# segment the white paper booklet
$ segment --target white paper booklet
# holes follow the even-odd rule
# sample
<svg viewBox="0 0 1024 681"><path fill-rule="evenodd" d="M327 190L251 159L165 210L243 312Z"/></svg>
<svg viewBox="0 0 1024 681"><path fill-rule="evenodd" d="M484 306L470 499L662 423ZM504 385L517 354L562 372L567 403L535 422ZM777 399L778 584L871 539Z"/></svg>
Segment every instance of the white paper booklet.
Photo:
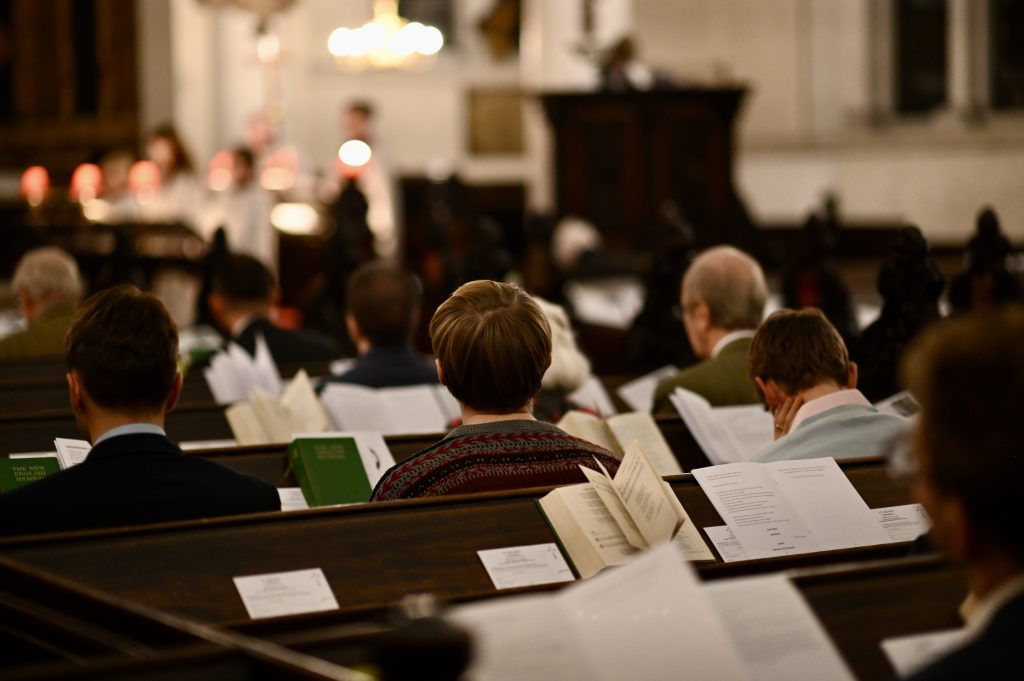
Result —
<svg viewBox="0 0 1024 681"><path fill-rule="evenodd" d="M253 388L246 400L233 405L226 410L225 416L239 445L252 445L291 442L294 434L300 432L322 432L331 429L331 423L315 393L311 382L305 371L300 369L278 400L261 387Z"/></svg>
<svg viewBox="0 0 1024 681"><path fill-rule="evenodd" d="M617 454L621 457L629 443L635 440L639 441L661 476L678 475L684 472L652 416L646 412L632 412L613 416L603 420L592 414L575 410L569 412L557 423L558 427L570 434L603 447Z"/></svg>
<svg viewBox="0 0 1024 681"><path fill-rule="evenodd" d="M384 435L433 434L447 432L452 421L460 416L458 404L444 386L430 384L404 387L375 389L357 385L332 383L326 386L321 395L321 400L335 427L340 430L358 430L379 432Z"/></svg>
<svg viewBox="0 0 1024 681"><path fill-rule="evenodd" d="M654 392L661 381L676 375L679 369L671 364L623 384L616 391L622 400L634 411L652 411L654 406Z"/></svg>
<svg viewBox="0 0 1024 681"><path fill-rule="evenodd" d="M78 464L84 461L91 450L92 446L89 441L65 438L55 438L54 442L60 467L63 470Z"/></svg>
<svg viewBox="0 0 1024 681"><path fill-rule="evenodd" d="M891 543L889 536L832 457L816 459L765 463L734 463L695 469L692 473L746 554L751 559Z"/></svg>
<svg viewBox="0 0 1024 681"><path fill-rule="evenodd" d="M818 620L799 592L786 577L778 575L749 578L718 580L705 584L703 590L736 643L743 659L759 681L855 681L853 676Z"/></svg>
<svg viewBox="0 0 1024 681"><path fill-rule="evenodd" d="M579 407L588 409L604 417L614 416L617 411L603 384L598 377L590 375L579 388L567 396L568 400Z"/></svg>
<svg viewBox="0 0 1024 681"><path fill-rule="evenodd" d="M554 594L508 598L458 607L447 616L456 624L468 628L473 634L477 651L467 677L473 681L620 681L628 678L649 681L676 681L685 670L687 681L751 681L751 677L741 655L691 569L671 546L664 545L641 554L624 566Z"/></svg>
<svg viewBox="0 0 1024 681"><path fill-rule="evenodd" d="M278 369L262 336L257 336L255 356L251 356L237 344L231 343L226 350L218 353L212 358L210 364L204 371L204 377L217 404L230 404L247 398L254 388L260 388L273 397L278 397L282 390L282 382Z"/></svg>
<svg viewBox="0 0 1024 681"><path fill-rule="evenodd" d="M913 418L920 410L920 405L909 391L903 391L874 404L875 408L880 412L887 413L907 418Z"/></svg>
<svg viewBox="0 0 1024 681"><path fill-rule="evenodd" d="M724 407L712 408L705 398L689 390L678 388L669 397L692 435L711 463L716 464L748 461L761 450L774 441L772 415L759 405Z"/></svg>

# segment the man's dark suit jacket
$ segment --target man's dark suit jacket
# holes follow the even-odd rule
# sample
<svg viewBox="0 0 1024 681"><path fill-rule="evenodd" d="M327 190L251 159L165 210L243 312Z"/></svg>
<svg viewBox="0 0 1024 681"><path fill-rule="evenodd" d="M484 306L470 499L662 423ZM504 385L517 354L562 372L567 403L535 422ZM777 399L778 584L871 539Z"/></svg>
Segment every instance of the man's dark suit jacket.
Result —
<svg viewBox="0 0 1024 681"><path fill-rule="evenodd" d="M322 384L337 383L357 384L374 388L394 387L434 383L438 383L436 367L433 361L420 355L410 345L375 347L359 358L353 366L344 373L327 377Z"/></svg>
<svg viewBox="0 0 1024 681"><path fill-rule="evenodd" d="M194 456L186 456L170 439L158 434L129 434L113 437L96 445L82 463L25 486L0 495L0 535L19 535L161 522L279 510L279 495L274 487L263 481L234 471L219 464Z"/></svg>
<svg viewBox="0 0 1024 681"><path fill-rule="evenodd" d="M257 335L262 334L275 361L279 366L283 364L295 364L307 362L325 362L338 358L341 353L339 346L331 338L311 331L284 329L276 326L267 319L259 318L253 321L233 340L251 354L255 353Z"/></svg>
<svg viewBox="0 0 1024 681"><path fill-rule="evenodd" d="M962 681L972 679L991 681L1005 681L1024 679L1024 660L1021 656L1021 644L1024 639L1024 595L1020 595L1002 607L994 616L984 631L976 638L957 650L908 678L907 681Z"/></svg>

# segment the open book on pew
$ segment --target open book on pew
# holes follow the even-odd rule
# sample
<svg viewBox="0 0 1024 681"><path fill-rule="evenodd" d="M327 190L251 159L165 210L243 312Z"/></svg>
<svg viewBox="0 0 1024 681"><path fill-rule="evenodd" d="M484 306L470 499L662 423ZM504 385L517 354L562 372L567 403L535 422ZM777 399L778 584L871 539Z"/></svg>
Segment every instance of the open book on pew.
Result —
<svg viewBox="0 0 1024 681"><path fill-rule="evenodd" d="M567 433L603 447L621 456L625 455L625 446L635 440L639 441L660 476L676 475L684 473L652 416L645 412L634 412L613 416L603 420L591 414L574 410L566 413L556 425Z"/></svg>
<svg viewBox="0 0 1024 681"><path fill-rule="evenodd" d="M771 444L774 440L772 415L761 405L750 405L713 408L703 396L683 388L678 388L671 394L670 399L693 437L711 463L718 464L748 461L761 450Z"/></svg>
<svg viewBox="0 0 1024 681"><path fill-rule="evenodd" d="M259 334L256 341L255 353L252 357L242 348L234 343L230 343L227 349L214 355L208 367L203 370L205 379L217 404L231 404L247 398L254 389L260 388L275 399L282 393L282 380L275 362L263 337Z"/></svg>
<svg viewBox="0 0 1024 681"><path fill-rule="evenodd" d="M621 465L613 479L598 461L601 473L585 467L579 467L590 482L556 488L539 500L538 504L580 576L585 579L607 567L620 564L638 551L662 543L671 542L681 531L686 533L679 540L691 548L690 560L714 560L712 555L669 485L658 474L638 441L628 444Z"/></svg>
<svg viewBox="0 0 1024 681"><path fill-rule="evenodd" d="M516 596L461 606L450 611L446 618L471 632L474 639L474 657L466 677L482 681L619 681L623 679L642 679L646 681L674 681L684 674L688 681L748 681L752 678L737 647L703 591L694 572L671 546L662 546L641 554L624 566L553 594Z"/></svg>
<svg viewBox="0 0 1024 681"><path fill-rule="evenodd" d="M392 454L379 433L358 432L300 433L290 444L288 450L288 460L309 507L369 501L372 490L386 471L395 464Z"/></svg>
<svg viewBox="0 0 1024 681"><path fill-rule="evenodd" d="M311 381L304 370L300 370L284 390L279 398L259 387L252 389L246 400L237 402L225 411L225 416L239 445L252 445L290 442L296 433L329 431L333 426L316 395Z"/></svg>
<svg viewBox="0 0 1024 681"><path fill-rule="evenodd" d="M321 392L321 400L335 427L341 430L354 430L380 432L384 435L401 435L443 433L448 431L452 422L461 417L459 404L444 386L433 384L377 389L351 384L330 383Z"/></svg>
<svg viewBox="0 0 1024 681"><path fill-rule="evenodd" d="M878 402L873 405L879 412L892 414L906 418L913 418L920 410L920 405L909 391L902 391L894 395Z"/></svg>
<svg viewBox="0 0 1024 681"><path fill-rule="evenodd" d="M750 462L726 464L695 469L691 472L730 530L747 557L751 559L887 544L893 540L832 457L814 459L757 463Z"/></svg>

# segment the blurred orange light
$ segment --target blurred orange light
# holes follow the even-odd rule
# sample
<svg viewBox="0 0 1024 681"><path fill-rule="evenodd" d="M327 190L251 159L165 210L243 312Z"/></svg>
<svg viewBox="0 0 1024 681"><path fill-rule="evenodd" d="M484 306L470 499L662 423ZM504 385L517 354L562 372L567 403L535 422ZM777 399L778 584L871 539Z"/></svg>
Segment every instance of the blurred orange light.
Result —
<svg viewBox="0 0 1024 681"><path fill-rule="evenodd" d="M293 187L296 180L299 164L299 156L295 148L290 146L284 146L272 152L266 159L263 170L260 176L260 185L269 191L285 191Z"/></svg>
<svg viewBox="0 0 1024 681"><path fill-rule="evenodd" d="M214 191L225 191L231 186L233 179L233 174L234 158L231 152L227 150L222 150L215 154L210 161L207 180L209 188Z"/></svg>
<svg viewBox="0 0 1024 681"><path fill-rule="evenodd" d="M47 170L41 166L33 166L26 169L23 173L21 179L21 192L28 203L32 206L37 206L42 203L50 186L50 178Z"/></svg>
<svg viewBox="0 0 1024 681"><path fill-rule="evenodd" d="M73 173L69 189L69 194L72 201L84 203L96 198L102 186L102 171L96 164L86 163L78 166Z"/></svg>
<svg viewBox="0 0 1024 681"><path fill-rule="evenodd" d="M160 186L160 170L156 163L146 160L142 160L133 164L129 172L128 181L130 188L136 195L139 202L147 205L152 199L156 189Z"/></svg>

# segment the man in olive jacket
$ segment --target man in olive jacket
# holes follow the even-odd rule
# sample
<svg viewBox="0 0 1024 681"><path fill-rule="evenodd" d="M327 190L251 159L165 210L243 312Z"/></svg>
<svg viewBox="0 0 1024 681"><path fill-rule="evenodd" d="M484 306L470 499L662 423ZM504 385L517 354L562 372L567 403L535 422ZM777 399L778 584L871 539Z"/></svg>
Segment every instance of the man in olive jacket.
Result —
<svg viewBox="0 0 1024 681"><path fill-rule="evenodd" d="M762 269L752 257L732 247L717 247L705 251L695 260L683 278L680 301L682 320L692 347L702 361L661 382L655 392L655 412L674 412L669 397L678 386L702 395L713 407L758 403L755 386L749 375L747 354L754 332L762 319L767 298L767 289Z"/></svg>

